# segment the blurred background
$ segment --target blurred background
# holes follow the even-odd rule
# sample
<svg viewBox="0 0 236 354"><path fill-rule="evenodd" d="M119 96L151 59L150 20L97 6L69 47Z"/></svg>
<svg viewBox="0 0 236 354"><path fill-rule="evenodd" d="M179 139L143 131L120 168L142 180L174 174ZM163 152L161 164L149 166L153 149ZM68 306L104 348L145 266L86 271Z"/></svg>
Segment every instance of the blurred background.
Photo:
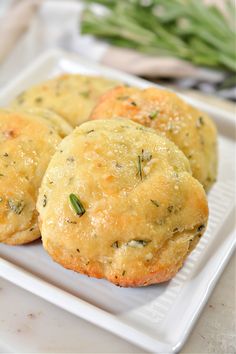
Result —
<svg viewBox="0 0 236 354"><path fill-rule="evenodd" d="M55 48L59 48L76 53L91 60L105 64L171 87L231 110L235 110L236 92L236 16L234 0L103 0L96 1L62 0L0 0L0 88L6 84L43 52Z"/></svg>

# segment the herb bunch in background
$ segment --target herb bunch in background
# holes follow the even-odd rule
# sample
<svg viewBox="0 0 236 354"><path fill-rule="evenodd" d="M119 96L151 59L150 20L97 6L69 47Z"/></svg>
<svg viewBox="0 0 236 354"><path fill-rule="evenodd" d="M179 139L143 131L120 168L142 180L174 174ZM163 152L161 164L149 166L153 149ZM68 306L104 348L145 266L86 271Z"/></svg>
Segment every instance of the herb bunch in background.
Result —
<svg viewBox="0 0 236 354"><path fill-rule="evenodd" d="M233 0L225 0L225 9L224 14L214 5L205 5L202 0L128 0L100 0L96 1L88 0L84 0L88 4L98 4L103 5L104 11L98 15L91 5L84 10L82 21L82 33L94 35L110 42L111 44L122 47L132 48L148 54L176 57L184 59L198 65L211 67L236 72L236 57L235 6Z"/></svg>

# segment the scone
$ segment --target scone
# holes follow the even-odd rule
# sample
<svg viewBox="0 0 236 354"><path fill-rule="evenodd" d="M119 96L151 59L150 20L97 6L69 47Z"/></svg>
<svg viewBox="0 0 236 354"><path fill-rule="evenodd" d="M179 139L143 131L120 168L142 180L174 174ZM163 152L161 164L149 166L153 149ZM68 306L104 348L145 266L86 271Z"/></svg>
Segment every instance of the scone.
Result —
<svg viewBox="0 0 236 354"><path fill-rule="evenodd" d="M64 74L44 82L27 90L28 91L23 92L12 102L11 106L16 109L21 108L32 107L45 108L55 112L66 120L70 124L74 127L82 123L87 120L91 112L91 111L101 95L118 84L119 83L105 78L94 76L87 76L76 74Z"/></svg>
<svg viewBox="0 0 236 354"><path fill-rule="evenodd" d="M27 243L37 239L40 235L37 219L38 215L36 209L36 201L40 184L49 161L61 139L57 133L47 121L41 118L11 111L1 109L0 112L0 242L14 245Z"/></svg>
<svg viewBox="0 0 236 354"><path fill-rule="evenodd" d="M75 129L72 134L65 138L59 146L49 165L42 182L37 203L43 246L55 261L67 268L98 278L105 278L116 285L128 287L143 286L166 281L174 276L205 230L208 217L208 208L204 190L200 183L192 177L188 160L175 144L150 129L125 119L116 119L112 120L100 120L88 122Z"/></svg>
<svg viewBox="0 0 236 354"><path fill-rule="evenodd" d="M153 128L174 142L181 150L189 160L193 175L204 187L207 191L216 179L217 171L217 133L215 125L208 115L200 111L186 103L175 94L169 91L155 88L142 89L120 86L110 91L101 98L100 101L91 114L91 119L107 119L117 117L122 117L131 119L145 126Z"/></svg>

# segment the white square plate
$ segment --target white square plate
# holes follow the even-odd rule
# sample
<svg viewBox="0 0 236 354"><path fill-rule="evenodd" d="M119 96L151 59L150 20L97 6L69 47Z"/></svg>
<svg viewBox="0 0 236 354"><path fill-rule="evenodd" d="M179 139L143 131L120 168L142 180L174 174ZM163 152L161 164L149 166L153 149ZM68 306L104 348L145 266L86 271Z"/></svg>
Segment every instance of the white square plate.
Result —
<svg viewBox="0 0 236 354"><path fill-rule="evenodd" d="M170 353L178 351L184 343L198 316L209 296L235 247L235 228L234 219L235 197L235 135L234 116L192 99L185 98L187 101L210 114L214 118L219 130L219 145L220 159L218 180L208 195L210 211L210 217L207 230L197 247L188 258L183 267L173 279L166 283L145 288L129 289L116 287L104 280L92 279L65 269L52 261L43 249L40 241L24 246L13 247L0 244L0 276L57 305L142 347L147 350L162 353ZM5 105L21 91L34 84L48 78L64 72L100 75L116 79L138 87L145 88L153 84L126 74L88 62L74 55L58 51L50 51L37 60L33 65L21 74L0 93L0 105Z"/></svg>

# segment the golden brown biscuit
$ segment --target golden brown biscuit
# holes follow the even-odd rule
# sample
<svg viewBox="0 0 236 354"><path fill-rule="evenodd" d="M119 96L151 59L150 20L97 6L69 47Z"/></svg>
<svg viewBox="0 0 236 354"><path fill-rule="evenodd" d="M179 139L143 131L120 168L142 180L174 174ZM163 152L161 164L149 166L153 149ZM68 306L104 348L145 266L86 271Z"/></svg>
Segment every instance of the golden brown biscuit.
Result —
<svg viewBox="0 0 236 354"><path fill-rule="evenodd" d="M46 120L21 113L1 109L0 112L0 241L12 245L27 243L36 239L40 236L37 220L36 201L40 184L44 173L51 157L54 153L56 147L61 140L56 131L48 124Z"/></svg>
<svg viewBox="0 0 236 354"><path fill-rule="evenodd" d="M151 129L146 128L129 120L121 119L101 120L88 122L75 129L59 146L49 165L41 186L37 206L39 213L41 233L44 247L54 260L69 269L98 278L105 278L119 286L142 286L165 281L173 277L182 265L186 257L204 232L208 216L208 208L204 190L200 183L191 176L189 162L177 146Z"/></svg>
<svg viewBox="0 0 236 354"><path fill-rule="evenodd" d="M215 125L208 115L187 104L175 94L169 91L155 88L142 89L121 86L109 91L100 100L100 101L91 114L91 119L105 119L117 117L129 118L145 126L153 128L160 132L174 142L183 152L189 160L193 175L197 179L201 182L206 190L212 185L216 179L217 171L217 133Z"/></svg>
<svg viewBox="0 0 236 354"><path fill-rule="evenodd" d="M18 109L20 106L21 108L32 107L45 108L55 112L66 120L70 124L74 127L82 123L87 120L94 106L97 102L100 96L119 83L105 78L94 76L88 76L73 74L65 74L52 79L51 79L29 89L18 96L12 103L12 107Z"/></svg>

